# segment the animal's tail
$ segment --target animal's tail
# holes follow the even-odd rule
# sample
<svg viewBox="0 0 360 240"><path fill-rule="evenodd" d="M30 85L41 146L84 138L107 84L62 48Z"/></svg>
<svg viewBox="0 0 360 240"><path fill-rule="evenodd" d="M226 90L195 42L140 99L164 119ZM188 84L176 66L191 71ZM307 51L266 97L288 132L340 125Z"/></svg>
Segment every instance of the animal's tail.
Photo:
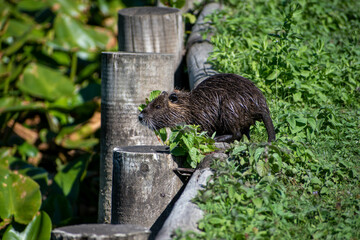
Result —
<svg viewBox="0 0 360 240"><path fill-rule="evenodd" d="M269 113L267 112L263 112L262 115L262 119L265 125L268 135L268 142L275 141L276 137L275 136L275 132L273 123Z"/></svg>

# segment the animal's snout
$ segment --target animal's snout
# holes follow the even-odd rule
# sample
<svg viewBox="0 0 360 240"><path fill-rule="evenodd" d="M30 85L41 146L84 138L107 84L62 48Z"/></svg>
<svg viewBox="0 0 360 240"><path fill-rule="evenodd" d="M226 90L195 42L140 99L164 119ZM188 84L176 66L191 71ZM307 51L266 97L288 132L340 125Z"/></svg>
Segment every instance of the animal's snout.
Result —
<svg viewBox="0 0 360 240"><path fill-rule="evenodd" d="M141 113L138 115L138 119L141 123L143 121L144 117L143 113Z"/></svg>

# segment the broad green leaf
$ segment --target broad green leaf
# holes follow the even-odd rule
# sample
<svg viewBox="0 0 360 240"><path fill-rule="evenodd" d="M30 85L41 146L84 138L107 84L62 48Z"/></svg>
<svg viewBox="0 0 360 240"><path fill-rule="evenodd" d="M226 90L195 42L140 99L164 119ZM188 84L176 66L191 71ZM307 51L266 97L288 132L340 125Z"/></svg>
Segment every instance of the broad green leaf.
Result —
<svg viewBox="0 0 360 240"><path fill-rule="evenodd" d="M7 30L4 34L3 36L4 38L9 37L14 38L18 38L22 36L31 29L32 25L31 23L22 21L15 19L10 19L8 23ZM10 40L13 41L13 40L14 39Z"/></svg>
<svg viewBox="0 0 360 240"><path fill-rule="evenodd" d="M40 167L36 167L20 159L15 158L10 161L9 168L14 171L16 170L19 173L26 176L30 177L39 184L41 192L44 193L46 190L48 186L48 172L44 169Z"/></svg>
<svg viewBox="0 0 360 240"><path fill-rule="evenodd" d="M46 66L40 64L32 63L26 67L24 74L19 80L17 84L20 90L31 95L53 101L61 97L67 96L71 96L74 92L75 88L72 82L60 72Z"/></svg>
<svg viewBox="0 0 360 240"><path fill-rule="evenodd" d="M256 149L254 157L256 162L260 159L261 156L265 149L264 147L260 147Z"/></svg>
<svg viewBox="0 0 360 240"><path fill-rule="evenodd" d="M16 5L16 7L22 11L38 11L43 9L49 7L48 1L36 0L28 0L24 1L19 1Z"/></svg>
<svg viewBox="0 0 360 240"><path fill-rule="evenodd" d="M317 184L321 185L322 183L322 181L317 177L313 177L315 178L311 178L311 183L316 184Z"/></svg>
<svg viewBox="0 0 360 240"><path fill-rule="evenodd" d="M8 227L3 237L3 240L49 240L51 236L52 224L50 219L46 212L42 211L25 227L24 231L20 232L11 225Z"/></svg>
<svg viewBox="0 0 360 240"><path fill-rule="evenodd" d="M317 129L317 124L315 119L313 118L308 118L307 121L312 129L313 131L317 130L316 127Z"/></svg>
<svg viewBox="0 0 360 240"><path fill-rule="evenodd" d="M181 138L181 139L187 148L187 149L191 150L190 149L194 147L194 136L189 134L185 135L184 134Z"/></svg>
<svg viewBox="0 0 360 240"><path fill-rule="evenodd" d="M301 92L296 92L298 93L293 94L293 98L294 102L301 102L302 101Z"/></svg>
<svg viewBox="0 0 360 240"><path fill-rule="evenodd" d="M239 145L241 146L237 146L233 149L232 154L235 155L236 155L246 150L247 150L247 145Z"/></svg>
<svg viewBox="0 0 360 240"><path fill-rule="evenodd" d="M40 191L39 186L35 181L28 177L20 174L15 173L3 168L0 168L0 217L3 219L7 219L13 216L15 221L22 224L28 224L32 220L36 213L39 209L41 204L41 195Z"/></svg>
<svg viewBox="0 0 360 240"><path fill-rule="evenodd" d="M73 51L78 49L85 50L89 52L94 52L100 49L105 49L110 37L109 33L104 29L100 31L89 25L85 25L73 18L67 15L62 14L58 14L55 19L54 25L55 31L55 39L51 42L49 42L50 47L52 44L55 47L69 51Z"/></svg>
<svg viewBox="0 0 360 240"><path fill-rule="evenodd" d="M54 225L61 225L65 223L72 217L73 217L73 210L69 201L62 193L57 193L53 191L52 192L44 202L42 208L42 209L48 213Z"/></svg>
<svg viewBox="0 0 360 240"><path fill-rule="evenodd" d="M260 162L259 160L256 164L256 168L257 172L259 175L259 176L263 177L267 175L269 171L268 166L266 163L260 160Z"/></svg>
<svg viewBox="0 0 360 240"><path fill-rule="evenodd" d="M171 154L175 156L186 156L187 152L182 148L180 147L176 147L171 150Z"/></svg>
<svg viewBox="0 0 360 240"><path fill-rule="evenodd" d="M73 17L78 18L81 16L85 6L81 1L65 0L54 0L51 2L55 5L53 6L59 13L63 13L65 14Z"/></svg>
<svg viewBox="0 0 360 240"><path fill-rule="evenodd" d="M68 198L71 203L74 203L77 198L79 190L80 182L85 176L86 172L87 166L91 157L90 155L84 155L69 163L60 171L55 175L54 180L57 185L62 191L63 194Z"/></svg>
<svg viewBox="0 0 360 240"><path fill-rule="evenodd" d="M252 199L252 201L254 204L256 208L261 208L262 206L262 204L263 202L261 198L254 198L256 199Z"/></svg>

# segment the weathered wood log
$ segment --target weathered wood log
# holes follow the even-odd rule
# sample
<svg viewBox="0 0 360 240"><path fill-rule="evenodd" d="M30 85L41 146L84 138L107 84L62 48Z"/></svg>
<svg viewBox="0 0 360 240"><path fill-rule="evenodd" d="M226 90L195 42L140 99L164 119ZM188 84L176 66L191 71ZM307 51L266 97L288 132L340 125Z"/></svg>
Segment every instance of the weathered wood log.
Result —
<svg viewBox="0 0 360 240"><path fill-rule="evenodd" d="M217 73L207 61L209 54L213 50L213 46L210 43L210 33L205 40L202 36L208 29L209 31L210 25L204 21L205 16L212 13L217 10L221 8L221 5L217 3L212 3L207 5L206 5L199 16L197 21L193 28L187 44L187 54L186 58L189 75L189 84L191 89L195 88L197 85L208 77Z"/></svg>
<svg viewBox="0 0 360 240"><path fill-rule="evenodd" d="M179 228L184 231L190 230L197 231L197 223L203 216L203 211L199 209L197 205L191 201L202 188L206 185L208 177L212 175L212 171L208 168L207 169L199 170L195 171L186 186L182 194L176 203L170 215L165 222L163 226L156 237L157 240L164 240L171 239L171 236L175 230Z"/></svg>
<svg viewBox="0 0 360 240"><path fill-rule="evenodd" d="M206 186L207 180L212 174L209 166L205 166L205 168L196 170L191 177L191 178L179 199L175 204L174 208L170 215L165 222L162 228L156 237L157 240L171 239L171 235L178 227L184 231L190 230L198 232L197 223L203 216L203 212L198 208L196 204L192 203L192 199L196 196L197 192L204 186ZM205 31L206 25L204 28L204 17L207 15L220 8L219 4L214 3L206 5L195 25L193 28L192 35L189 39L190 43L188 44L187 61L188 70L191 89L208 77L217 73L216 71L212 69L211 65L206 62L213 48L208 39L201 38L202 31ZM226 155L216 153L211 156L206 156L210 158L226 158Z"/></svg>
<svg viewBox="0 0 360 240"><path fill-rule="evenodd" d="M171 90L174 85L174 75L173 67L174 57L172 54L154 53L136 53L114 52L106 52L102 54L102 84L101 93L102 97L101 108L101 138L100 185L99 204L98 221L101 223L110 223L111 209L112 174L113 148L117 146L142 145L155 145L159 143L156 137L152 131L140 125L138 121L138 112L137 107L144 102L145 97L153 90Z"/></svg>
<svg viewBox="0 0 360 240"><path fill-rule="evenodd" d="M183 184L182 180L177 176L173 170L182 166L170 153L166 146L129 146L114 149L112 207L112 215L111 219L113 224L134 224L144 226L150 228L156 234L169 214Z"/></svg>
<svg viewBox="0 0 360 240"><path fill-rule="evenodd" d="M174 70L178 67L183 57L184 28L180 10L174 8L154 7L136 7L132 8L127 8L123 9L118 12L118 39L119 51L136 52L170 53L175 55Z"/></svg>
<svg viewBox="0 0 360 240"><path fill-rule="evenodd" d="M150 230L144 227L129 224L125 225L96 224L83 224L79 225L75 225L62 227L54 229L51 234L51 240L82 240L86 239L97 240L147 240L150 234Z"/></svg>

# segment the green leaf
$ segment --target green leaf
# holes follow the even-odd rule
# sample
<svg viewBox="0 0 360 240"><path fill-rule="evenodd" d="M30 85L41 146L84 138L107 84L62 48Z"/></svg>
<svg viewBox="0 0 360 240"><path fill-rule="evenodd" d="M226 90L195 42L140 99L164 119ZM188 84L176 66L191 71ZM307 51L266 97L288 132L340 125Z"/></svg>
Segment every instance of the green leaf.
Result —
<svg viewBox="0 0 360 240"><path fill-rule="evenodd" d="M19 152L21 156L25 159L28 157L35 157L38 153L39 152L37 148L33 145L27 142L25 142L19 146L18 149Z"/></svg>
<svg viewBox="0 0 360 240"><path fill-rule="evenodd" d="M56 225L62 225L66 223L67 221L73 217L73 210L70 202L69 201L63 194L52 191L44 202L42 208L42 209L48 213L51 218L53 224Z"/></svg>
<svg viewBox="0 0 360 240"><path fill-rule="evenodd" d="M175 156L186 156L187 154L187 150L186 152L183 148L179 147L176 147L171 150L171 154Z"/></svg>
<svg viewBox="0 0 360 240"><path fill-rule="evenodd" d="M268 166L266 163L260 160L260 162L259 160L256 164L256 168L257 172L259 175L259 176L263 177L267 175L269 171Z"/></svg>
<svg viewBox="0 0 360 240"><path fill-rule="evenodd" d="M247 150L248 146L247 148L247 145L240 145L238 146L237 146L233 149L232 154L235 155L236 155L246 150Z"/></svg>
<svg viewBox="0 0 360 240"><path fill-rule="evenodd" d="M163 128L157 131L155 129L155 134L160 137L161 141L164 142L167 140L167 133L166 128Z"/></svg>
<svg viewBox="0 0 360 240"><path fill-rule="evenodd" d="M30 164L25 161L15 158L10 161L9 160L10 164L9 168L13 171L16 171L21 174L30 177L39 184L41 192L44 193L48 186L48 173L45 169L38 167L36 167Z"/></svg>
<svg viewBox="0 0 360 240"><path fill-rule="evenodd" d="M256 163L260 158L265 149L264 147L260 147L256 149L254 156Z"/></svg>
<svg viewBox="0 0 360 240"><path fill-rule="evenodd" d="M322 183L322 181L317 177L313 177L315 178L311 178L311 183L313 184L317 184L321 185Z"/></svg>
<svg viewBox="0 0 360 240"><path fill-rule="evenodd" d="M293 98L294 102L301 102L302 101L301 92L296 92L298 93L293 94Z"/></svg>
<svg viewBox="0 0 360 240"><path fill-rule="evenodd" d="M266 80L274 80L275 79L279 76L280 72L278 69L275 69L274 71L267 76Z"/></svg>
<svg viewBox="0 0 360 240"><path fill-rule="evenodd" d="M39 209L41 204L41 195L40 191L39 186L35 181L28 177L15 173L3 168L0 168L0 217L3 219L8 219L12 216L14 216L15 221L22 224L28 224L32 220L36 213Z"/></svg>
<svg viewBox="0 0 360 240"><path fill-rule="evenodd" d="M194 24L196 21L196 16L194 14L188 13L184 13L183 16L186 20L187 18L190 24Z"/></svg>
<svg viewBox="0 0 360 240"><path fill-rule="evenodd" d="M31 95L53 101L61 97L67 96L71 96L74 92L75 88L72 82L60 72L46 66L40 64L32 63L26 67L24 71L24 75L20 78L17 84L20 90Z"/></svg>
<svg viewBox="0 0 360 240"><path fill-rule="evenodd" d="M3 240L49 240L51 236L52 224L50 219L46 212L42 211L26 226L26 227L24 231L20 232L11 225L8 227L3 237Z"/></svg>
<svg viewBox="0 0 360 240"><path fill-rule="evenodd" d="M152 101L160 95L162 91L158 90L155 90L151 92L149 98L149 102L151 102Z"/></svg>
<svg viewBox="0 0 360 240"><path fill-rule="evenodd" d="M55 38L51 43L49 40L48 44L52 47L63 49L69 51L74 51L80 49L89 52L95 52L101 49L105 49L108 42L110 38L110 36L105 29L101 30L101 31L89 25L85 25L73 18L67 15L61 14L57 14L54 24L55 34Z"/></svg>
<svg viewBox="0 0 360 240"><path fill-rule="evenodd" d="M261 198L254 198L256 199L252 199L252 201L254 204L256 208L261 208L262 206L262 204L263 202Z"/></svg>
<svg viewBox="0 0 360 240"><path fill-rule="evenodd" d="M71 203L75 203L79 192L80 181L85 177L86 173L87 166L92 155L84 155L69 163L60 171L55 175L54 180L57 185L62 191L63 194L68 198Z"/></svg>

